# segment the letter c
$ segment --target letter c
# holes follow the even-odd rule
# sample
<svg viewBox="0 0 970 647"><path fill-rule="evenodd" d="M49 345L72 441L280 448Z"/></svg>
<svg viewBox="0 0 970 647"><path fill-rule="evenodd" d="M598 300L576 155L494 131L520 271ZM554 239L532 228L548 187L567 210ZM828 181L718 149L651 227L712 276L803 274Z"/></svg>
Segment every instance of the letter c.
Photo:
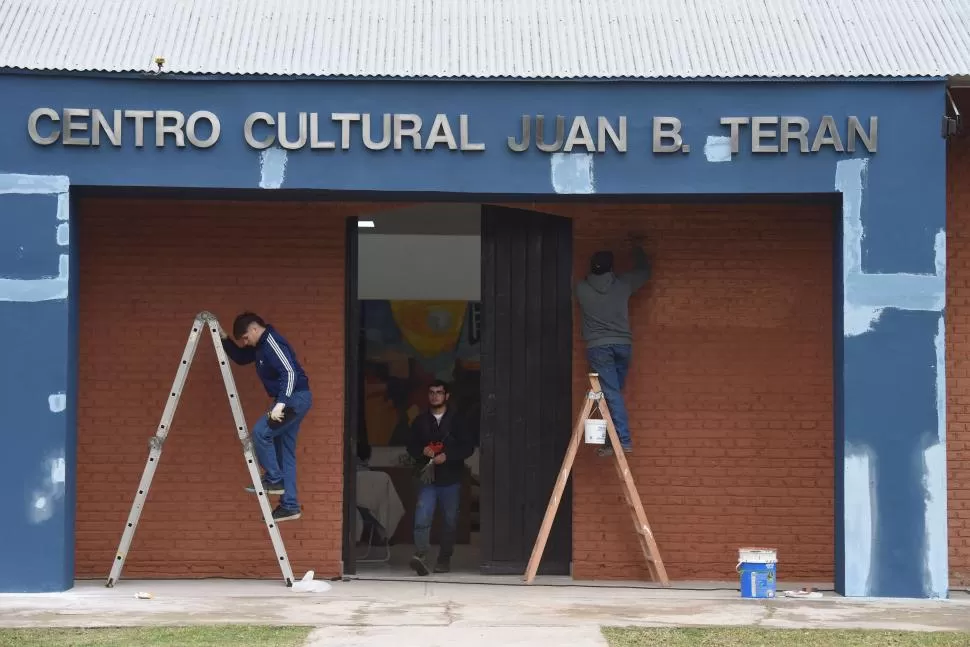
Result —
<svg viewBox="0 0 970 647"><path fill-rule="evenodd" d="M268 148L273 145L276 139L275 132L262 142L255 139L252 132L254 124L258 121L264 121L270 126L275 126L275 119L269 113L263 112L256 112L249 115L246 120L244 126L244 136L248 145L253 148L259 150Z"/></svg>
<svg viewBox="0 0 970 647"><path fill-rule="evenodd" d="M40 135L37 128L37 123L40 117L46 116L55 123L61 121L57 112L50 108L38 108L29 114L28 123L28 132L30 137L33 142L41 145L49 145L55 143L58 139L60 135L60 129L54 128L53 132L47 136Z"/></svg>

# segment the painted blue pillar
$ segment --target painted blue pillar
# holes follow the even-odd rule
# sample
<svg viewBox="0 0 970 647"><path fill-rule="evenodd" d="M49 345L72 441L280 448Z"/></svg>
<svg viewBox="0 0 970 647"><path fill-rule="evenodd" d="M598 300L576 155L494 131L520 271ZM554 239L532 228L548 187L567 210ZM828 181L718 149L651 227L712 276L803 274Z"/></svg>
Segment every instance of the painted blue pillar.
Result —
<svg viewBox="0 0 970 647"><path fill-rule="evenodd" d="M838 161L835 187L843 196L839 308L836 317L836 547L836 591L847 596L936 598L948 596L944 342L945 267L945 159L943 139L930 126L924 136L928 142L939 141L939 156L911 163L909 170L881 167L879 157Z"/></svg>
<svg viewBox="0 0 970 647"><path fill-rule="evenodd" d="M4 440L0 456L0 479L7 503L0 529L0 592L36 592L68 590L74 583L74 554L76 436L75 399L76 370L75 293L70 275L72 241L69 223L69 185L66 177L0 174L0 332L4 350L4 370L0 372L0 434Z"/></svg>

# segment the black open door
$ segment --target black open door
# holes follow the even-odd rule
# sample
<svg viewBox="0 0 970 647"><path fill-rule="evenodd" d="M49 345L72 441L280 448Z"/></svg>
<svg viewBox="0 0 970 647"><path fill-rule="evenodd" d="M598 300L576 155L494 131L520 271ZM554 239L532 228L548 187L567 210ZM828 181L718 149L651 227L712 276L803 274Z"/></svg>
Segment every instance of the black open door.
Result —
<svg viewBox="0 0 970 647"><path fill-rule="evenodd" d="M570 219L530 211L493 206L482 206L482 298L481 537L482 572L489 574L519 574L524 573L567 447L572 424L571 372L572 356L572 231ZM567 486L539 568L539 574L568 575L571 557L571 488Z"/></svg>
<svg viewBox="0 0 970 647"><path fill-rule="evenodd" d="M346 222L345 240L345 353L344 444L344 498L342 555L344 575L356 574L356 547L357 539L356 516L356 486L358 427L362 417L360 355L361 327L360 306L358 298L358 227L357 218L348 218Z"/></svg>

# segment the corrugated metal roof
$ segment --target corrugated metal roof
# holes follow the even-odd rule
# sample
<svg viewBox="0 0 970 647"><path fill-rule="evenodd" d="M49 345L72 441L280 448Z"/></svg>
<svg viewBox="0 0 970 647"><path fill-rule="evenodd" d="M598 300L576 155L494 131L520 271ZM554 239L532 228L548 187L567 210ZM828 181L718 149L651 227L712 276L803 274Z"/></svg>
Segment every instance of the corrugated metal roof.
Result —
<svg viewBox="0 0 970 647"><path fill-rule="evenodd" d="M276 0L0 0L0 69L129 72L153 71L155 57L165 57L164 72L199 74L455 78L623 78L943 76L970 76L970 0Z"/></svg>

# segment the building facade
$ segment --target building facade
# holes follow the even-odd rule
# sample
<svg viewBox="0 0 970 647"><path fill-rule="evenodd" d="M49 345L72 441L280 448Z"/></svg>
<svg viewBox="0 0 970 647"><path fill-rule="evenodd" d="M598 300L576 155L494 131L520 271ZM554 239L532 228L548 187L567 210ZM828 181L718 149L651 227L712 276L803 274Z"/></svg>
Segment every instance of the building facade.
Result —
<svg viewBox="0 0 970 647"><path fill-rule="evenodd" d="M504 527L485 550L491 573L524 568L585 385L586 363L569 286L584 275L590 253L636 230L646 234L655 272L646 293L631 304L636 354L627 392L636 449L629 459L671 579L732 579L739 546L776 546L781 579L832 581L844 596L941 597L970 577L965 521L964 372L963 228L970 222L970 148L965 134L941 133L941 120L970 104L956 77L970 73L970 38L953 27L954 48L927 60L901 61L878 56L885 34L870 34L831 53L840 70L827 69L792 41L773 70L754 63L691 72L685 58L669 70L637 58L622 71L619 53L565 57L560 70L468 60L441 43L397 68L362 57L311 61L313 35L284 64L227 49L202 57L186 42L133 37L140 51L104 48L101 59L31 37L29 2L0 2L0 26L16 25L22 47L0 46L0 331L11 343L0 402L11 443L1 469L12 492L24 492L3 532L0 590L65 590L78 578L107 576L193 316L208 309L226 321L245 308L255 309L296 339L318 403L299 441L304 519L281 528L295 571L335 577L348 570L349 458L356 431L348 399L353 382L354 220L393 205L443 201L483 203L483 459L493 483L485 516ZM203 349L191 375L126 566L126 577L278 577L255 505L239 493L246 476L215 364ZM566 568L577 579L646 578L612 466L583 449L550 551L551 570ZM237 370L240 396L251 420L265 403L256 381ZM280 34L286 18L322 25L326 16L296 6L266 21ZM64 42L91 40L91 22L65 20ZM444 30L482 18L470 7L437 26ZM602 18L585 28L599 45L612 41ZM202 42L218 30L216 2L212 22L193 23ZM873 54L865 70L849 59L856 46ZM514 30L528 28L503 4ZM127 16L127 24L152 26L148 17ZM128 43L102 24L102 38ZM530 438L526 453L511 434Z"/></svg>

